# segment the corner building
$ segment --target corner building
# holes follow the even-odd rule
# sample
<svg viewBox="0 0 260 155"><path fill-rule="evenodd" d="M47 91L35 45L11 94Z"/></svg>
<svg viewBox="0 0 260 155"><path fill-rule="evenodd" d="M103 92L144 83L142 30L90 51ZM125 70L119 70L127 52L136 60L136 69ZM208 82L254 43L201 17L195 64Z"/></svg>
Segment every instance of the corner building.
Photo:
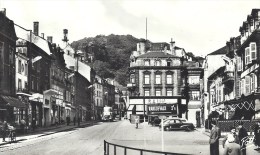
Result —
<svg viewBox="0 0 260 155"><path fill-rule="evenodd" d="M160 43L152 43L148 45L143 39L141 42L137 44L137 51L133 51L130 57L130 63L129 72L130 80L127 86L129 93L129 103L127 111L128 118L133 119L132 115L139 115L141 120L143 120L144 116L149 119L155 116L161 116L165 117L170 116L176 116L181 117L187 112L188 96L185 92L187 84L187 71L183 64L184 59L185 61L186 55L184 49L175 46L175 42L171 41L170 44L164 42Z"/></svg>

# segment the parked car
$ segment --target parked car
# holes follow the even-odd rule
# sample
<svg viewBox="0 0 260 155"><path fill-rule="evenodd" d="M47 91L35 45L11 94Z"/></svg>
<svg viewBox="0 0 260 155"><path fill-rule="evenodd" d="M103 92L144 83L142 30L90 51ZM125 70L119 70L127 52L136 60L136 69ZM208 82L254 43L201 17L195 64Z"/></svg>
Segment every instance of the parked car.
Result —
<svg viewBox="0 0 260 155"><path fill-rule="evenodd" d="M165 131L176 130L181 130L190 131L195 129L195 125L194 127L193 123L189 123L185 121L181 118L170 118L166 119L163 123L163 126ZM159 128L161 129L161 126L162 124L159 124Z"/></svg>

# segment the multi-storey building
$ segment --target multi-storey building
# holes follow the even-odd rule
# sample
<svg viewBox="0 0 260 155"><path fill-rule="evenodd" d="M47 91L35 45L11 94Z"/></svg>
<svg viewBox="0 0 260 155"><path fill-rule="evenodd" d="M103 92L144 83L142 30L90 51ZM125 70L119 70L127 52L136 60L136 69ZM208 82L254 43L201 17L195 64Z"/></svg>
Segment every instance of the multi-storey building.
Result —
<svg viewBox="0 0 260 155"><path fill-rule="evenodd" d="M6 15L6 11L4 10L5 11L0 11L0 22L1 26L0 31L0 109L1 107L0 114L0 121L6 120L9 122L13 122L15 121L17 117L19 117L20 113L16 113L16 111L22 111L22 108L25 108L25 106L21 100L20 102L16 96L15 76L16 70L15 59L16 43L17 37L14 26L14 22L7 17Z"/></svg>
<svg viewBox="0 0 260 155"><path fill-rule="evenodd" d="M103 109L104 105L103 94L104 94L103 89L103 81L101 77L97 75L95 77L94 89L93 87L94 91L94 95L93 96L94 98L93 102L94 100L94 104L95 118L97 120L101 120L102 116Z"/></svg>
<svg viewBox="0 0 260 155"><path fill-rule="evenodd" d="M167 116L167 115L183 117L181 116L187 114L188 97L187 82L187 68L183 64L184 60L186 60L186 55L185 50L176 46L172 40L170 44L166 43L151 43L150 47L146 47L145 40L141 40L141 42L137 44L137 51L133 51L130 60L129 75L130 73L130 83L127 85L129 93L129 105L127 111L128 119L132 113L133 114L139 115L141 118L149 116L163 115Z"/></svg>
<svg viewBox="0 0 260 155"><path fill-rule="evenodd" d="M188 74L187 81L187 82L189 86L189 96L188 113L188 117L187 115L188 120L199 127L200 127L202 118L201 107L202 107L201 102L201 89L200 84L201 76L203 72L202 63L203 65L204 58L200 57L190 56L187 54L187 58L188 60L184 62L184 66L186 66Z"/></svg>

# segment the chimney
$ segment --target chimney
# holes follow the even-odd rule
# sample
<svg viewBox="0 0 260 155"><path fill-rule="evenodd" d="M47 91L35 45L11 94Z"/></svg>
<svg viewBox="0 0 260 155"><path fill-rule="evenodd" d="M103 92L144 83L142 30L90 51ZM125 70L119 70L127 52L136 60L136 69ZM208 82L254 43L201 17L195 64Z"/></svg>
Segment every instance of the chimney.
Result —
<svg viewBox="0 0 260 155"><path fill-rule="evenodd" d="M33 27L33 33L38 36L39 34L39 22L33 22L34 26Z"/></svg>
<svg viewBox="0 0 260 155"><path fill-rule="evenodd" d="M146 51L145 46L146 48L145 44L146 40L142 39L141 39L139 44L139 48L140 52L141 55L146 53Z"/></svg>
<svg viewBox="0 0 260 155"><path fill-rule="evenodd" d="M4 15L5 17L6 15L6 8L2 8L1 11Z"/></svg>
<svg viewBox="0 0 260 155"><path fill-rule="evenodd" d="M172 53L172 55L176 55L175 50L175 40L174 42L172 38L171 37L170 48L170 49Z"/></svg>
<svg viewBox="0 0 260 155"><path fill-rule="evenodd" d="M52 43L53 37L51 36L47 36L47 41L51 43Z"/></svg>
<svg viewBox="0 0 260 155"><path fill-rule="evenodd" d="M41 36L44 40L44 33L41 33Z"/></svg>

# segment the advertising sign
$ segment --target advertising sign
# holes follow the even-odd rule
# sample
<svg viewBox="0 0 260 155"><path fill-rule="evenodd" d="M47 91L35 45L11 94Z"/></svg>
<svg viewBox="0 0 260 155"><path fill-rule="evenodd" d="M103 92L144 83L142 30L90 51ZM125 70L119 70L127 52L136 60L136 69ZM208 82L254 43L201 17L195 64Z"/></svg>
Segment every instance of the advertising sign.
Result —
<svg viewBox="0 0 260 155"><path fill-rule="evenodd" d="M148 106L148 115L177 115L177 104L151 104L146 106Z"/></svg>

